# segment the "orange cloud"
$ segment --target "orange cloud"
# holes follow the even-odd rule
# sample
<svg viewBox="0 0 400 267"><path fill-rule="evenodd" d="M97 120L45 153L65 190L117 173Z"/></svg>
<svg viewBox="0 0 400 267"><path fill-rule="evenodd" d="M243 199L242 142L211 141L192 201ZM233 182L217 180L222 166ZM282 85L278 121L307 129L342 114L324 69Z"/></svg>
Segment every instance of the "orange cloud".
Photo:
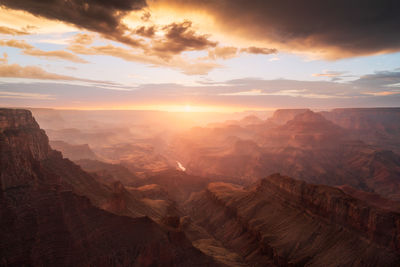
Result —
<svg viewBox="0 0 400 267"><path fill-rule="evenodd" d="M100 85L119 86L118 84L112 82L104 81L99 81L87 79L64 75L61 75L45 71L45 70L37 66L22 66L18 64L8 64L8 56L5 52L2 59L0 57L0 77L7 78L17 78L28 79L51 80L76 81L88 83L92 83Z"/></svg>
<svg viewBox="0 0 400 267"><path fill-rule="evenodd" d="M202 59L190 60L184 58L180 56L175 56L168 60L165 60L157 56L153 55L147 55L134 50L121 48L116 46L111 45L101 46L94 46L88 47L81 45L71 45L67 48L78 54L89 55L104 55L116 57L128 61L139 62L153 66L157 67L161 66L179 70L186 74L191 75L205 74L215 68L221 67L220 65L213 62L206 61Z"/></svg>
<svg viewBox="0 0 400 267"><path fill-rule="evenodd" d="M0 34L18 35L27 35L30 33L24 30L19 30L3 26L0 26Z"/></svg>
<svg viewBox="0 0 400 267"><path fill-rule="evenodd" d="M239 51L253 54L266 54L264 55L274 54L278 53L278 50L274 48L267 48L251 46L252 47L244 48L243 48Z"/></svg>
<svg viewBox="0 0 400 267"><path fill-rule="evenodd" d="M74 37L73 43L84 45L89 45L93 43L93 35L89 34L84 34L78 33L80 34L76 34Z"/></svg>
<svg viewBox="0 0 400 267"><path fill-rule="evenodd" d="M214 49L208 51L208 56L213 59L221 58L223 59L227 59L235 57L237 55L238 49L235 47L229 46L225 46L227 47L217 47Z"/></svg>
<svg viewBox="0 0 400 267"><path fill-rule="evenodd" d="M56 99L56 98L48 94L31 93L19 92L0 91L0 98L19 99L23 99L42 100L52 100Z"/></svg>
<svg viewBox="0 0 400 267"><path fill-rule="evenodd" d="M23 50L23 54L26 55L38 57L42 57L48 59L52 59L65 60L77 63L87 63L89 62L69 52L61 50L51 51L45 51L38 49L25 49L27 50Z"/></svg>
<svg viewBox="0 0 400 267"><path fill-rule="evenodd" d="M17 48L22 49L31 49L34 47L32 46L23 40L0 40L0 46L5 46Z"/></svg>

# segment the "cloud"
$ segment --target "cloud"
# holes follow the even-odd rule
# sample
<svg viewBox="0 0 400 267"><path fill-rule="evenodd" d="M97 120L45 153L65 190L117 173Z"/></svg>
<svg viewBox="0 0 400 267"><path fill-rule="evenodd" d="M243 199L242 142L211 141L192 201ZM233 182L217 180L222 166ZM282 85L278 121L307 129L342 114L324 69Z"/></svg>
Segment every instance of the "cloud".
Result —
<svg viewBox="0 0 400 267"><path fill-rule="evenodd" d="M370 74L361 76L360 78L354 81L353 80L353 84L363 86L365 86L369 88L379 88L383 87L400 88L400 71L381 71L377 72L373 73L375 74Z"/></svg>
<svg viewBox="0 0 400 267"><path fill-rule="evenodd" d="M140 19L145 22L149 21L151 18L151 13L147 11L145 12L144 12Z"/></svg>
<svg viewBox="0 0 400 267"><path fill-rule="evenodd" d="M167 6L181 11L183 16L193 11L204 12L213 17L216 27L228 34L240 36L244 39L266 43L272 45L280 50L316 53L328 59L333 59L389 52L400 51L400 36L398 32L400 25L400 17L398 13L400 9L400 2L391 0L373 1L356 0L352 1L326 1L316 0L294 1L268 0L201 0L157 0L154 5Z"/></svg>
<svg viewBox="0 0 400 267"><path fill-rule="evenodd" d="M209 35L204 34L200 35L195 32L192 28L192 22L187 20L181 23L172 23L167 25L162 28L165 33L165 37L160 40L154 40L153 45L151 49L159 53L163 53L162 56L169 53L176 54L180 53L184 51L202 50L206 49L210 47L215 47L218 43L209 40Z"/></svg>
<svg viewBox="0 0 400 267"><path fill-rule="evenodd" d="M338 81L343 79L341 78L351 77L355 77L351 75L346 71L325 71L321 73L315 73L311 75L314 77L324 77L331 78L331 81Z"/></svg>
<svg viewBox="0 0 400 267"><path fill-rule="evenodd" d="M22 49L32 49L33 47L25 41L23 40L0 40L0 46L5 46L17 48Z"/></svg>
<svg viewBox="0 0 400 267"><path fill-rule="evenodd" d="M337 77L341 76L347 73L348 72L334 71L325 71L322 73L318 73L312 74L312 76L317 77L331 77L329 78Z"/></svg>
<svg viewBox="0 0 400 267"><path fill-rule="evenodd" d="M340 83L328 81L271 80L267 80L255 78L246 78L219 82L208 81L198 85L185 86L180 84L144 84L127 91L112 91L106 86L89 86L71 85L60 83L0 83L0 91L13 92L33 93L54 96L57 100L50 102L35 100L37 106L43 105L58 107L90 107L94 108L146 106L151 104L154 108L159 105L179 105L184 107L188 103L197 106L226 106L246 109L307 107L314 108L357 107L374 107L379 106L383 107L396 106L400 103L400 89L395 87L376 87L367 83L361 84L354 82L344 82ZM20 99L4 99L3 102L11 106L31 105L32 101Z"/></svg>
<svg viewBox="0 0 400 267"><path fill-rule="evenodd" d="M208 52L208 57L212 59L219 59L217 58L225 59L229 59L235 57L239 55L239 53L260 54L268 55L271 54L277 54L279 50L272 48L265 48L250 46L252 47L243 48L239 49L235 47L230 46L226 46L224 47L217 47L213 49L209 49Z"/></svg>
<svg viewBox="0 0 400 267"><path fill-rule="evenodd" d="M205 61L201 59L188 59L181 56L175 56L168 60L165 60L155 55L147 55L137 51L131 49L127 49L111 45L99 46L90 46L88 47L80 45L71 45L67 48L78 54L89 55L103 55L115 57L122 59L126 61L139 62L152 66L157 67L161 66L179 70L183 73L189 75L200 75L205 74L212 70L212 69L222 67L218 64L213 62Z"/></svg>
<svg viewBox="0 0 400 267"><path fill-rule="evenodd" d="M7 64L8 62L8 54L7 53L3 53L3 58L0 58L0 64Z"/></svg>
<svg viewBox="0 0 400 267"><path fill-rule="evenodd" d="M31 56L40 57L48 59L58 59L70 61L76 63L88 63L87 61L81 58L76 55L69 52L63 50L49 51L45 51L38 49L34 49L34 47L23 40L0 40L0 46L5 46L17 48L22 49L22 54ZM85 35L79 34L78 35L76 40L75 38L75 42L82 43L90 43L89 37Z"/></svg>
<svg viewBox="0 0 400 267"><path fill-rule="evenodd" d="M107 86L122 87L118 84L113 82L87 79L64 75L61 75L45 71L45 70L37 66L22 66L18 64L8 64L8 56L5 52L2 59L0 57L0 77L5 78L16 78L29 79L50 80L71 81L75 81Z"/></svg>
<svg viewBox="0 0 400 267"><path fill-rule="evenodd" d="M400 17L398 13L400 2L391 0L373 1L355 0L350 3L346 1L326 1L316 0L294 1L266 0L165 0L149 1L149 10L145 0L93 0L89 1L75 0L48 0L44 1L30 0L1 0L1 6L17 10L23 10L35 15L72 24L78 27L99 33L105 37L135 47L141 47L146 44L139 36L153 37L151 28L137 28L136 36L132 36L132 30L121 20L128 14L134 11L145 10L140 22L150 22L152 6L180 10L182 18L188 13L205 14L211 17L215 28L227 35L232 35L251 42L286 51L311 53L328 59L332 59L400 51L400 36L398 32L400 25ZM166 40L160 40L154 44L154 50L169 53L179 53L183 51L202 50L216 45L216 41L210 41L207 35L199 35L190 30L187 23L173 23L164 27ZM1 27L0 31L9 34L25 34L24 31ZM265 53L269 50L247 49L249 53Z"/></svg>
<svg viewBox="0 0 400 267"><path fill-rule="evenodd" d="M19 92L1 91L0 91L0 99L6 99L4 98L15 99L22 99L41 100L53 100L56 98L51 95L47 94L31 93Z"/></svg>
<svg viewBox="0 0 400 267"><path fill-rule="evenodd" d="M60 75L48 72L39 67L35 66L22 66L18 64L0 64L0 77L7 78L21 78L34 79L51 80L55 80L74 81L72 80L81 81L89 81L87 80L81 79L70 76Z"/></svg>
<svg viewBox="0 0 400 267"><path fill-rule="evenodd" d="M262 54L266 55L273 54L277 54L278 52L278 50L274 48L263 48L251 46L252 47L244 48L243 48L239 51L253 54Z"/></svg>
<svg viewBox="0 0 400 267"><path fill-rule="evenodd" d="M25 30L26 29L20 30L19 30L3 26L0 26L0 34L17 35L26 35L31 34Z"/></svg>
<svg viewBox="0 0 400 267"><path fill-rule="evenodd" d="M145 27L147 26L141 26L137 28L133 31L134 33L143 37L150 38L154 37L154 36L156 32L156 28L153 24L153 26Z"/></svg>
<svg viewBox="0 0 400 267"><path fill-rule="evenodd" d="M226 47L217 47L208 51L208 57L214 59L220 58L225 59L229 59L234 57L237 56L238 48L229 46L224 46Z"/></svg>
<svg viewBox="0 0 400 267"><path fill-rule="evenodd" d="M73 43L83 45L89 45L93 43L93 35L91 34L85 34L79 33L74 36Z"/></svg>
<svg viewBox="0 0 400 267"><path fill-rule="evenodd" d="M380 92L365 92L363 93L367 95L378 96L385 96L396 95L400 94L400 91L394 92L396 91L382 91Z"/></svg>
<svg viewBox="0 0 400 267"><path fill-rule="evenodd" d="M76 63L87 63L89 62L85 60L72 53L62 50L50 51L45 51L38 49L25 49L27 50L23 50L23 54L31 56L40 57L48 59L52 59L65 60L70 61Z"/></svg>
<svg viewBox="0 0 400 267"><path fill-rule="evenodd" d="M50 19L57 20L72 24L80 28L100 33L106 37L132 46L140 46L140 41L126 34L127 26L121 22L122 17L131 11L139 10L146 6L145 0L93 0L89 1L73 0L49 0L45 1L29 0L2 0L0 5L12 9L27 11L32 14Z"/></svg>

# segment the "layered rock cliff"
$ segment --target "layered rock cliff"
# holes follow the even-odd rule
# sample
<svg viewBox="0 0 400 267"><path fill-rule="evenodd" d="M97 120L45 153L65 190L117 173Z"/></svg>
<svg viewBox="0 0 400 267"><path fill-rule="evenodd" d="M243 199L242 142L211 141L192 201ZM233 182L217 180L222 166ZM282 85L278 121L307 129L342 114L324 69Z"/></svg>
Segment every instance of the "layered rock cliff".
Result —
<svg viewBox="0 0 400 267"><path fill-rule="evenodd" d="M208 186L207 190L192 196L185 206L196 222L205 228L226 246L244 257L247 263L253 266L394 266L400 265L399 242L398 230L400 214L378 209L348 195L339 189L333 187L312 185L276 174L264 179L250 189L224 183L213 183Z"/></svg>
<svg viewBox="0 0 400 267"><path fill-rule="evenodd" d="M273 194L277 197L287 200L296 208L303 210L322 217L330 222L342 225L347 228L355 230L360 233L369 240L383 246L400 252L400 233L398 232L400 228L400 213L383 210L356 199L337 188L327 186L310 184L281 175L276 174L261 180L260 184L256 189L257 192L263 192Z"/></svg>
<svg viewBox="0 0 400 267"><path fill-rule="evenodd" d="M131 218L110 213L95 206L106 202L110 193L114 198L115 208L125 210L134 207L135 199L123 200L132 206L121 204L118 196L127 192L117 185L111 190L97 183L95 179L68 160L62 158L61 153L51 150L45 132L39 128L29 111L19 110L0 109L0 180L1 184L0 199L0 266L192 266L215 266L214 261L193 247L182 231L165 226L161 226L147 217Z"/></svg>
<svg viewBox="0 0 400 267"><path fill-rule="evenodd" d="M47 158L51 152L47 137L44 131L40 129L38 125L31 115L30 111L24 110L0 109L0 146L1 156L0 154L1 170L0 183L2 190L28 184L33 184L41 179L33 170L40 167L36 162Z"/></svg>

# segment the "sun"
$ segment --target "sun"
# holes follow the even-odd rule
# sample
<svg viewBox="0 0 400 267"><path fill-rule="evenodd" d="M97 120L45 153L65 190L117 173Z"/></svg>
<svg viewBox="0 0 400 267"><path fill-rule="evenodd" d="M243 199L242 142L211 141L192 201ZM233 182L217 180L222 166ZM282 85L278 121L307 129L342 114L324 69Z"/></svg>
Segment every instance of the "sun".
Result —
<svg viewBox="0 0 400 267"><path fill-rule="evenodd" d="M190 105L186 105L184 108L184 111L187 112L191 112L192 111L192 107Z"/></svg>

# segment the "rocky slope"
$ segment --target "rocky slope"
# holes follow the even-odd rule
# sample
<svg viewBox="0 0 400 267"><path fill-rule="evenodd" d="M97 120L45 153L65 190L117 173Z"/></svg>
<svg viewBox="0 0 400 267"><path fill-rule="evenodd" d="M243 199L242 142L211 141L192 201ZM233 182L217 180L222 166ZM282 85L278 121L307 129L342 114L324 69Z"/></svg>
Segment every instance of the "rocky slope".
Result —
<svg viewBox="0 0 400 267"><path fill-rule="evenodd" d="M21 110L0 109L0 266L217 266L214 261L193 247L182 231L166 226L161 226L147 217L133 218L115 215L96 207L107 202L110 192L124 190L118 186L112 190L96 182L94 178L50 148L47 137L35 121L29 111Z"/></svg>
<svg viewBox="0 0 400 267"><path fill-rule="evenodd" d="M63 141L58 140L56 141L50 141L50 144L52 148L61 152L62 152L63 156L73 161L84 159L96 160L98 158L95 154L87 144L76 145L72 145Z"/></svg>
<svg viewBox="0 0 400 267"><path fill-rule="evenodd" d="M243 256L248 264L254 266L398 266L400 262L400 237L398 233L400 214L379 209L371 206L348 195L339 189L326 186L317 186L276 174L262 180L255 186L246 188L224 183L213 183L208 186L207 190L192 196L185 205L186 209L197 223L206 229L227 247ZM207 213L202 212L207 209Z"/></svg>
<svg viewBox="0 0 400 267"><path fill-rule="evenodd" d="M134 186L139 178L125 167L119 164L113 164L100 161L96 160L82 159L84 160L77 160L74 162L83 168L86 172L93 173L100 177L100 178L103 183L110 184L118 181L125 185L130 186Z"/></svg>

